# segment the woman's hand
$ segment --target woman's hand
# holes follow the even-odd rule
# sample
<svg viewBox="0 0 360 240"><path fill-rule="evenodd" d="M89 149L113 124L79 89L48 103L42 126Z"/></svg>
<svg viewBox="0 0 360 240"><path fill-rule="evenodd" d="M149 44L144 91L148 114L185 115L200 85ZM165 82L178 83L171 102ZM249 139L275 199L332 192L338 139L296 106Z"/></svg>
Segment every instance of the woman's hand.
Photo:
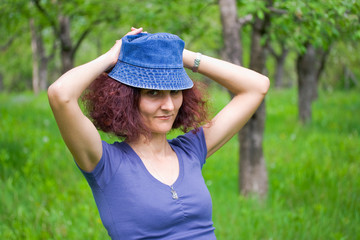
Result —
<svg viewBox="0 0 360 240"><path fill-rule="evenodd" d="M122 43L122 39L118 39L120 40L116 40L116 42L112 48L105 54L111 59L111 67L113 67L117 62L119 56ZM132 30L123 36L131 35L135 35L141 33L143 30L143 28L136 28L132 27L131 29Z"/></svg>

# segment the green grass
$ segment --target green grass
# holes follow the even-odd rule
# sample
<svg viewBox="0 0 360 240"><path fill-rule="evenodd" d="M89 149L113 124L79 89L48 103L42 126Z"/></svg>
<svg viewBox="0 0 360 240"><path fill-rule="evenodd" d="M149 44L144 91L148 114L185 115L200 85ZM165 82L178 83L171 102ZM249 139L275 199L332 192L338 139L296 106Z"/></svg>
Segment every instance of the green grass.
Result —
<svg viewBox="0 0 360 240"><path fill-rule="evenodd" d="M360 100L358 91L325 93L321 92L319 98L313 105L313 120L310 124L302 125L297 120L297 106L296 89L279 91L271 90L267 97L267 113L264 149L269 178L269 193L267 199L261 202L254 198L244 198L238 194L238 144L235 137L208 160L203 172L213 199L213 218L217 236L219 240L258 239L347 239L360 239ZM47 102L45 93L35 96L30 93L0 95L0 239L108 239L106 231L102 225L89 187L74 163L61 138ZM225 91L213 91L215 111L225 104L228 97Z"/></svg>

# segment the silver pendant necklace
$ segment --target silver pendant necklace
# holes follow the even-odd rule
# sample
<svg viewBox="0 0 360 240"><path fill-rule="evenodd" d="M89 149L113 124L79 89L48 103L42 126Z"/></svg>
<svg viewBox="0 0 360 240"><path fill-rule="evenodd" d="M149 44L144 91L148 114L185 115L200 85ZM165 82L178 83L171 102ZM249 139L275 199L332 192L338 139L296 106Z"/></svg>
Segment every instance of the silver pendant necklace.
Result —
<svg viewBox="0 0 360 240"><path fill-rule="evenodd" d="M173 185L169 185L165 183L164 179L162 177L158 172L156 168L154 168L150 161L147 161L147 162L154 171L159 178L160 178L161 182L170 187L172 196L173 199L176 200L178 199L178 195L176 191L175 190ZM140 155L143 156L145 156L141 153L140 151ZM145 158L141 158L141 160L143 159Z"/></svg>
<svg viewBox="0 0 360 240"><path fill-rule="evenodd" d="M175 201L176 199L177 201L178 197L177 193L174 189L172 184L170 187L171 189L172 197Z"/></svg>
<svg viewBox="0 0 360 240"><path fill-rule="evenodd" d="M172 196L173 199L176 200L178 199L178 195L176 191L175 190L173 185L169 185L165 184L165 182L161 175L160 175L156 169L157 168L154 168L150 162L148 162L151 167L155 172L157 175L165 185L169 186L171 190Z"/></svg>

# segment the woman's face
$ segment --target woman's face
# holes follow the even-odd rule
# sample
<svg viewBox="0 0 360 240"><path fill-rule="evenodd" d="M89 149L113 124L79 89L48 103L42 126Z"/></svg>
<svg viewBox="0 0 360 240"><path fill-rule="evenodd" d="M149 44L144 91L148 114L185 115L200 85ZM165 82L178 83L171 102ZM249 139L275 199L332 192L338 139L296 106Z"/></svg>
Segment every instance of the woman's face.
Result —
<svg viewBox="0 0 360 240"><path fill-rule="evenodd" d="M160 90L142 89L140 97L139 110L144 122L148 128L152 133L165 134L171 130L176 117L181 106L183 101L182 91L174 90Z"/></svg>

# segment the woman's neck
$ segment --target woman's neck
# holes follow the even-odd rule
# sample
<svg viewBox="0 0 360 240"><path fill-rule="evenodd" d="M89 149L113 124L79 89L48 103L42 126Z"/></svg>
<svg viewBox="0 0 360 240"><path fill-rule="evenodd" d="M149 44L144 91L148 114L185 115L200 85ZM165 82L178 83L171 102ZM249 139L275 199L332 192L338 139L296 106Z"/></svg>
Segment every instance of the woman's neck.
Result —
<svg viewBox="0 0 360 240"><path fill-rule="evenodd" d="M139 139L128 143L135 151L139 151L142 155L147 154L145 155L160 156L166 156L172 150L168 142L165 134L154 134L149 138L144 137L146 136L141 135Z"/></svg>
<svg viewBox="0 0 360 240"><path fill-rule="evenodd" d="M153 137L151 139L147 139L143 137L137 141L131 142L127 142L140 158L148 172L154 177L161 182L165 184L170 186L174 184L179 175L180 169L179 162L176 154L168 142L165 135L161 136Z"/></svg>

